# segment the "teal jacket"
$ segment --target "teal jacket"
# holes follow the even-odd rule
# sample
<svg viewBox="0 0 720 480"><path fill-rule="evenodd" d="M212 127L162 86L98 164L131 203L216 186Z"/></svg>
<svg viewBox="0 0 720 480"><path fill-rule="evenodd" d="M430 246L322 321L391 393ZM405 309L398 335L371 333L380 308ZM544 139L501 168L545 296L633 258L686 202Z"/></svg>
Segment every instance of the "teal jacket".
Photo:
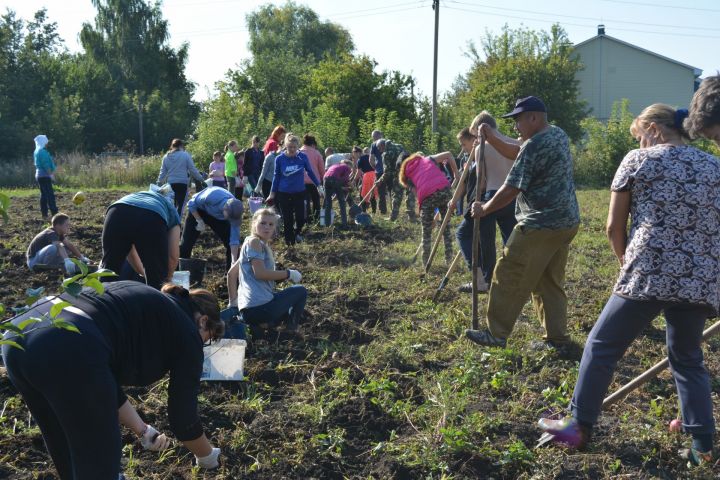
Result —
<svg viewBox="0 0 720 480"><path fill-rule="evenodd" d="M53 173L55 171L56 167L50 154L45 148L40 149L36 149L34 152L34 162L36 169L36 178L46 177L50 177Z"/></svg>

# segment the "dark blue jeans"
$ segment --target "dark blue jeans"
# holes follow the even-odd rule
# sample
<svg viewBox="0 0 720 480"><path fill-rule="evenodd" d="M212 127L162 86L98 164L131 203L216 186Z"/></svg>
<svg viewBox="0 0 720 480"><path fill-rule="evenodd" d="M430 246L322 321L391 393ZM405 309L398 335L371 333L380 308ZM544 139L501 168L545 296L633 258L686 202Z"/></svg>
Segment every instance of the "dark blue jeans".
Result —
<svg viewBox="0 0 720 480"><path fill-rule="evenodd" d="M323 209L324 207L325 226L331 226L332 196L335 194L339 203L342 225L347 226L346 198L347 192L343 190L343 186L341 182L333 178L329 177L324 179L324 183L325 195Z"/></svg>
<svg viewBox="0 0 720 480"><path fill-rule="evenodd" d="M52 181L50 177L39 177L37 180L40 190L40 205L42 216L45 217L48 215L48 209L52 215L55 215L58 211L56 204L55 196L52 184Z"/></svg>
<svg viewBox="0 0 720 480"><path fill-rule="evenodd" d="M306 288L300 285L294 285L273 294L274 299L260 306L242 309L243 319L249 325L256 326L264 323L272 327L279 325L285 316L292 317L299 323L300 317L303 313L307 297L307 292Z"/></svg>
<svg viewBox="0 0 720 480"><path fill-rule="evenodd" d="M661 311L666 319L666 340L671 371L676 384L685 432L707 435L715 431L709 376L704 364L701 346L703 329L706 319L713 315L708 307L690 304L661 301L647 301L625 298L612 294L587 339L570 408L574 417L583 423L594 425L600 413L603 400L611 381L617 363L631 343Z"/></svg>
<svg viewBox="0 0 720 480"><path fill-rule="evenodd" d="M482 218L480 222L480 244L481 268L486 282L490 285L496 262L496 249L495 245L496 229L496 223L499 227L504 245L517 222L515 216L515 200L505 207ZM469 268L472 268L472 254L473 220L468 211L457 229L456 234L457 241ZM486 192L483 196L483 201L489 201L495 194L496 190Z"/></svg>

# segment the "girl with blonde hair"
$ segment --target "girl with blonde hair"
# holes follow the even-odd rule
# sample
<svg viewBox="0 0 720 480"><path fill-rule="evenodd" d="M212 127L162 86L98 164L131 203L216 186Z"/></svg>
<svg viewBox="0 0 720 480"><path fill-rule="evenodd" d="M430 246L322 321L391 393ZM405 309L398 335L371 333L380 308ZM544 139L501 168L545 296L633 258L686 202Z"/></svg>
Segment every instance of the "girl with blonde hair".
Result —
<svg viewBox="0 0 720 480"><path fill-rule="evenodd" d="M238 260L231 266L227 276L229 298L231 307L237 307L243 314L244 321L252 327L264 329L277 326L286 318L286 330L297 330L307 298L307 290L301 285L295 285L276 292L275 287L276 282L287 280L297 284L303 279L299 271L290 269L284 270L276 270L274 255L270 245L275 234L278 217L273 209L264 208L255 212L251 221L251 235L246 238L241 248Z"/></svg>

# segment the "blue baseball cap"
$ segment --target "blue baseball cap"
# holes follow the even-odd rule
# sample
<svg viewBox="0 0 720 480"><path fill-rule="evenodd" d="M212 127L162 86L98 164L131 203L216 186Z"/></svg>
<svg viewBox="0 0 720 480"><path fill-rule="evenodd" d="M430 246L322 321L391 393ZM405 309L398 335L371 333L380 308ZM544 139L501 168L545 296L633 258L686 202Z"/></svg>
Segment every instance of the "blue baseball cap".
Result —
<svg viewBox="0 0 720 480"><path fill-rule="evenodd" d="M545 104L538 97L532 96L522 98L518 99L515 104L515 108L510 112L506 114L502 115L502 118L514 117L518 115L523 112L547 112Z"/></svg>

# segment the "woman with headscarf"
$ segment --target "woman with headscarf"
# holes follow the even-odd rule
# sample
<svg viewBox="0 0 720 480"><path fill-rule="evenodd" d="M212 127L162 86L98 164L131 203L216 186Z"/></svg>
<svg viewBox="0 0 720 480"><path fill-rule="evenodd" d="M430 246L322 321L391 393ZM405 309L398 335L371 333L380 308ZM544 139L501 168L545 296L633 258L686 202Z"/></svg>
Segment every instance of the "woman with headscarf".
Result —
<svg viewBox="0 0 720 480"><path fill-rule="evenodd" d="M40 189L40 206L43 219L47 221L48 215L48 209L52 216L59 212L56 205L54 192L52 184L56 167L50 154L46 148L49 141L47 136L41 134L34 138L35 145L34 156L34 162L36 169L35 177Z"/></svg>

